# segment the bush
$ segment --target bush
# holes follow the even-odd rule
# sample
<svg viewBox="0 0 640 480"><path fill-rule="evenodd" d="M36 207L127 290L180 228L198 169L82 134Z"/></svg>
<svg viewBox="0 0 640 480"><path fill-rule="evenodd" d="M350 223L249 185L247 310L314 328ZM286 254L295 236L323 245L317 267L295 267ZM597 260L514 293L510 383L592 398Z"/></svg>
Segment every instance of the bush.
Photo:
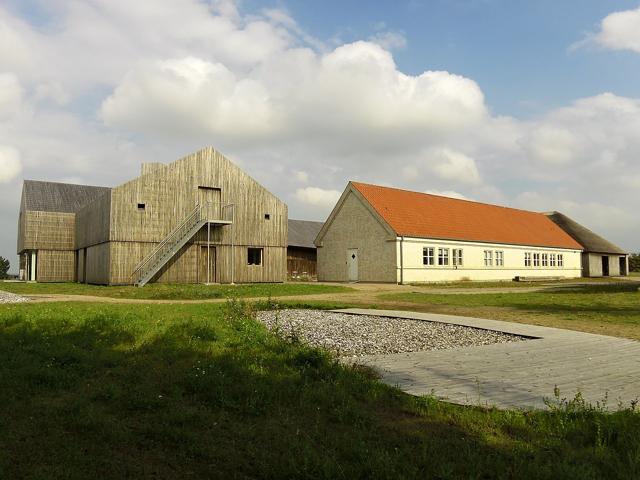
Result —
<svg viewBox="0 0 640 480"><path fill-rule="evenodd" d="M5 259L4 257L0 256L0 279L4 279L8 278L8 272L10 265L10 264L9 260Z"/></svg>
<svg viewBox="0 0 640 480"><path fill-rule="evenodd" d="M629 270L632 272L640 272L640 253L635 253L637 254L631 254L629 258Z"/></svg>

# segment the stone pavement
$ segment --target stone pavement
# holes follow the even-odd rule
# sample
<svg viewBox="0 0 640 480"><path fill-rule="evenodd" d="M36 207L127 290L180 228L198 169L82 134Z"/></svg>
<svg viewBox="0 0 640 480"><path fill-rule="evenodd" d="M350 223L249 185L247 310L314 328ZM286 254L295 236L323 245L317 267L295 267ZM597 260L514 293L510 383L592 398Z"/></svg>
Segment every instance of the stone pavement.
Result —
<svg viewBox="0 0 640 480"><path fill-rule="evenodd" d="M372 366L381 373L383 381L413 395L432 394L444 400L461 404L496 406L502 408L545 408L544 399L553 397L554 387L559 386L561 397L573 398L579 390L587 401L594 404L608 396L607 408L617 409L620 401L625 407L640 397L640 342L632 340L567 330L484 319L437 314L367 309L346 309L339 312L406 318L449 323L505 332L531 337L528 341L412 353L360 357L357 362Z"/></svg>

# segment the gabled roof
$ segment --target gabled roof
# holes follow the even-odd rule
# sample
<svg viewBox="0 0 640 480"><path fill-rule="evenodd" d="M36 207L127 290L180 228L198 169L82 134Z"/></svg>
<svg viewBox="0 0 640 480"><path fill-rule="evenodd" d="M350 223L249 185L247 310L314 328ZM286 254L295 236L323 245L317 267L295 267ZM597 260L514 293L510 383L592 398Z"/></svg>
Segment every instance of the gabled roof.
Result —
<svg viewBox="0 0 640 480"><path fill-rule="evenodd" d="M75 213L82 207L110 190L108 187L102 187L51 182L41 181L25 180L23 186L24 206L24 210L71 213Z"/></svg>
<svg viewBox="0 0 640 480"><path fill-rule="evenodd" d="M623 254L627 253L619 247L593 232L560 212L554 211L545 214L564 231L579 243L580 243L586 252L602 253Z"/></svg>
<svg viewBox="0 0 640 480"><path fill-rule="evenodd" d="M319 232L323 225L323 222L296 220L288 219L288 246L308 248L316 248L314 244L314 240Z"/></svg>
<svg viewBox="0 0 640 480"><path fill-rule="evenodd" d="M352 186L397 235L424 238L442 239L548 247L582 250L582 246L553 222L545 214L488 204L355 182L351 182Z"/></svg>

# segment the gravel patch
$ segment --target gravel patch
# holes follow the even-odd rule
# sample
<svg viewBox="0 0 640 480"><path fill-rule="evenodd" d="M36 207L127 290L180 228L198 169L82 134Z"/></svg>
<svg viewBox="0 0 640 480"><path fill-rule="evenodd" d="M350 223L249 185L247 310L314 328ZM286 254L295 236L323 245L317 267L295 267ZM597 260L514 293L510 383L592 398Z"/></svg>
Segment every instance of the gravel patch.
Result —
<svg viewBox="0 0 640 480"><path fill-rule="evenodd" d="M28 302L29 300L27 298L11 293L3 291L0 290L0 304L17 303Z"/></svg>
<svg viewBox="0 0 640 480"><path fill-rule="evenodd" d="M313 346L325 348L345 357L413 352L417 351L450 349L458 347L477 346L528 340L528 338L516 335L464 326L436 322L365 315L355 315L318 310L292 310L258 312L257 319L273 331L277 331L283 337L289 339L297 338L303 342Z"/></svg>

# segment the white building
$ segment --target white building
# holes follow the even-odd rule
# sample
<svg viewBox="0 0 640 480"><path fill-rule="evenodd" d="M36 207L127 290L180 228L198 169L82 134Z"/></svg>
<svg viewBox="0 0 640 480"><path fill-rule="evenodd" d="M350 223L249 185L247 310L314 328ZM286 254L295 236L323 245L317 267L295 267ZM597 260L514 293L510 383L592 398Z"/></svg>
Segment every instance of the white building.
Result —
<svg viewBox="0 0 640 480"><path fill-rule="evenodd" d="M515 277L549 277L572 278L581 277L581 254L583 247L544 214L470 201L360 183L350 182L316 238L318 269L318 281L359 281L401 283L473 280L509 280Z"/></svg>

